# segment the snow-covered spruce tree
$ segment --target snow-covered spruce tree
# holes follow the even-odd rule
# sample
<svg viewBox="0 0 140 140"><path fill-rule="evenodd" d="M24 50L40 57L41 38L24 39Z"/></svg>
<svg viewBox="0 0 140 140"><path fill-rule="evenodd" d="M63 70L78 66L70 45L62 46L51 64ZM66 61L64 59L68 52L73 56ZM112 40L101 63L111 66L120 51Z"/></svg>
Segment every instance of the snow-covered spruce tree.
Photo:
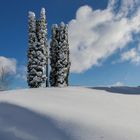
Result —
<svg viewBox="0 0 140 140"><path fill-rule="evenodd" d="M62 22L59 27L59 43L58 47L59 45L58 54L58 60L56 66L57 64L56 68L57 66L57 86L60 87L68 86L68 79L70 67L69 51L68 36L68 25L66 25Z"/></svg>
<svg viewBox="0 0 140 140"><path fill-rule="evenodd" d="M50 80L50 86L56 87L57 85L57 66L56 66L58 59L58 53L59 45L58 47L59 39L59 34L58 25L56 24L55 23L52 27L52 33L50 47L50 64L51 68L49 82Z"/></svg>
<svg viewBox="0 0 140 140"><path fill-rule="evenodd" d="M41 12L41 20L35 20L35 14L31 12L29 12L29 42L28 59L28 76L27 74L28 83L29 87L34 88L42 87L46 87L46 75L47 57L48 59L47 52L47 46L46 33L47 35L46 26L46 22L45 9L42 9Z"/></svg>
<svg viewBox="0 0 140 140"><path fill-rule="evenodd" d="M69 52L68 35L68 26L66 25L62 22L59 27L56 25L55 24L52 28L52 38L50 52L50 61L51 67L50 78L50 82L51 86L56 86L61 87L68 86L68 79L70 67Z"/></svg>
<svg viewBox="0 0 140 140"><path fill-rule="evenodd" d="M36 63L36 45L37 41L36 36L36 23L35 14L33 12L29 12L28 20L29 28L29 45L28 54L28 58L27 73L27 79L28 85L31 89L32 88L37 86L37 82L35 81L36 71L37 64Z"/></svg>
<svg viewBox="0 0 140 140"><path fill-rule="evenodd" d="M34 82L36 83L36 87L45 87L46 75L44 73L46 65L46 56L44 55L46 50L45 50L44 46L41 45L41 40L42 36L40 32L41 30L41 22L42 21L38 20L36 22L36 36L37 40L36 49L36 57L35 55L34 60L36 63L36 69L35 67L36 74L34 78Z"/></svg>
<svg viewBox="0 0 140 140"><path fill-rule="evenodd" d="M43 72L44 78L46 76L45 84L47 84L44 86L48 87L48 50L47 37L48 33L47 35L47 26L46 17L46 13L44 8L41 9L40 18L40 25L41 25L39 33L40 37L39 39L40 45L41 49L42 47L42 52L45 57L44 60L43 68Z"/></svg>

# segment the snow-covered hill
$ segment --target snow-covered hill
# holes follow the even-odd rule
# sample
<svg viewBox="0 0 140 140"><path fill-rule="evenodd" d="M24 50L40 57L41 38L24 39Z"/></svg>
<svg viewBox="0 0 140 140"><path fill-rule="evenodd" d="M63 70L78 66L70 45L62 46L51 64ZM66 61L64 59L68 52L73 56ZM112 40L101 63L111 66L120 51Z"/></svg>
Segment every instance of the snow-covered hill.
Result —
<svg viewBox="0 0 140 140"><path fill-rule="evenodd" d="M132 95L116 94L105 91L78 87L71 87L69 88L57 88L35 89L16 90L4 92L0 92L0 140L140 140L140 95Z"/></svg>

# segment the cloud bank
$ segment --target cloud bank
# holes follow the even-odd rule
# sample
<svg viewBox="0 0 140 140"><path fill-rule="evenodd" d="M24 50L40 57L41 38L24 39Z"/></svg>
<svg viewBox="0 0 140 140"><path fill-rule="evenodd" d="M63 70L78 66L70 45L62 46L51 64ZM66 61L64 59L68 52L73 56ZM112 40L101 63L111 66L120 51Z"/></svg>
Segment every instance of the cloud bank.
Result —
<svg viewBox="0 0 140 140"><path fill-rule="evenodd" d="M118 49L122 49L128 45L131 42L135 41L133 37L134 32L136 34L140 33L140 1L138 0L109 0L107 8L103 10L94 10L89 6L86 5L79 8L76 13L76 18L70 21L69 24L69 39L71 55L71 60L72 64L71 68L71 72L76 73L80 73L85 71L96 65L100 65L102 61L109 57L111 55L115 53Z"/></svg>
<svg viewBox="0 0 140 140"><path fill-rule="evenodd" d="M0 78L2 75L1 76L2 72L1 71L4 70L5 74L16 74L16 60L13 58L8 58L1 56L0 55Z"/></svg>

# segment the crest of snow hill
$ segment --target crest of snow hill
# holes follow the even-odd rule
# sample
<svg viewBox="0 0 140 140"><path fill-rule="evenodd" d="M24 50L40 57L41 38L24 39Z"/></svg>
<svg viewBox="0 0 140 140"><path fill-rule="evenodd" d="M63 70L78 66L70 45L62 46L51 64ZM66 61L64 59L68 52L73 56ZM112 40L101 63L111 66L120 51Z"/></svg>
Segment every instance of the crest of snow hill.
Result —
<svg viewBox="0 0 140 140"><path fill-rule="evenodd" d="M35 13L31 12L29 12L29 18L28 22L29 26L29 45L28 54L27 79L28 85L30 88L47 87L48 87L50 82L50 86L57 87L61 87L68 86L68 79L70 68L69 50L68 37L68 25L67 25L62 22L59 26L55 23L52 27L52 34L51 38L50 49L48 47L47 30L47 26L45 10L46 9L42 8L41 11L39 20L36 20ZM51 66L50 74L48 74L48 69L49 65L48 60L50 61L50 68Z"/></svg>

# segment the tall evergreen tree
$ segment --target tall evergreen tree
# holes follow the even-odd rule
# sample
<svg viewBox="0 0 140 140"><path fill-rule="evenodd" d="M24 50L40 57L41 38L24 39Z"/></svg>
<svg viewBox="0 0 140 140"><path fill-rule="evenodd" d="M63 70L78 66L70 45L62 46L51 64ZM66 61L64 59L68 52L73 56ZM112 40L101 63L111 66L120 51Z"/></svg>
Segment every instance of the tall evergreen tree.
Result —
<svg viewBox="0 0 140 140"><path fill-rule="evenodd" d="M58 87L61 87L68 86L69 82L68 84L68 79L70 67L69 51L68 36L68 25L66 25L62 22L59 27L59 50L58 54L57 69L57 76L58 74L57 81Z"/></svg>
<svg viewBox="0 0 140 140"><path fill-rule="evenodd" d="M62 22L59 27L56 25L55 24L52 28L52 40L50 46L51 46L50 51L50 61L51 67L50 78L50 82L51 86L56 86L61 87L68 86L68 79L70 67L69 52L68 35L68 26L66 25Z"/></svg>
<svg viewBox="0 0 140 140"><path fill-rule="evenodd" d="M45 83L46 79L45 71L46 67L45 68L46 64L46 56L44 55L46 51L44 47L41 43L42 42L44 42L44 40L42 40L42 34L40 33L41 29L41 22L42 21L38 20L36 22L36 35L37 39L36 50L36 56L33 58L36 59L36 69L35 69L36 71L35 82L37 82L37 87L45 87Z"/></svg>
<svg viewBox="0 0 140 140"><path fill-rule="evenodd" d="M46 37L47 33L46 26L46 21L45 10L44 7L41 11L41 18L40 20L36 20L35 18L35 14L31 12L29 12L29 42L28 59L28 76L27 74L28 83L29 87L33 88L42 87L46 87L47 80L46 75L46 66L48 65L47 60L48 60L47 49L47 41Z"/></svg>
<svg viewBox="0 0 140 140"><path fill-rule="evenodd" d="M36 57L36 45L37 41L36 36L36 23L35 14L33 12L29 12L28 20L29 28L29 45L28 54L28 58L27 73L27 79L28 85L30 88L35 87L36 83L35 84L34 77L36 76L36 72L35 67L36 69L36 63L34 58Z"/></svg>
<svg viewBox="0 0 140 140"><path fill-rule="evenodd" d="M40 41L40 45L43 49L43 53L46 58L46 60L43 60L46 62L43 67L44 71L43 72L44 75L46 75L46 88L48 85L48 51L47 36L48 36L47 29L46 14L46 12L44 8L41 9L40 17L41 19L40 20L41 24L40 37L41 37Z"/></svg>
<svg viewBox="0 0 140 140"><path fill-rule="evenodd" d="M56 85L57 87L57 66L56 66L58 59L58 51L59 45L58 47L59 39L59 34L58 25L56 24L55 23L52 27L52 34L50 46L50 63L51 69L50 74L50 78L49 82L50 80L50 85L55 87Z"/></svg>

